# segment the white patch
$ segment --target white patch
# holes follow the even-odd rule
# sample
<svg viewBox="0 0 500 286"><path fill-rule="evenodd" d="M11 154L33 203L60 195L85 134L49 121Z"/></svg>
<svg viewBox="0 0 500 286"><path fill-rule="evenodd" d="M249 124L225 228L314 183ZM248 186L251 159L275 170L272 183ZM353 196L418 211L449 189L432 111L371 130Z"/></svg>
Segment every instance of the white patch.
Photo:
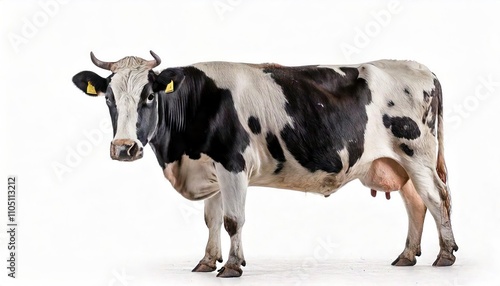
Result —
<svg viewBox="0 0 500 286"><path fill-rule="evenodd" d="M248 185L248 181L244 172L234 173L227 170L219 163L215 163L216 168L217 178L219 182L221 195L222 195L224 214L231 217L242 218L244 223L244 209L246 193Z"/></svg>
<svg viewBox="0 0 500 286"><path fill-rule="evenodd" d="M204 257L202 260L205 264L214 263L214 260L222 259L220 231L223 220L223 214L222 199L219 191L217 194L209 198L204 201L204 215L206 222L206 224L209 229L209 236L206 248L206 252Z"/></svg>
<svg viewBox="0 0 500 286"><path fill-rule="evenodd" d="M415 102L411 102L411 109L416 109L419 105L414 105L423 100L423 91L431 91L434 87L434 79L435 77L427 67L416 62L410 61L382 60L363 64L358 67L359 73L359 77L365 79L373 93L377 93L381 96L389 100L391 96L398 96L403 95L402 91L407 88L413 96Z"/></svg>
<svg viewBox="0 0 500 286"><path fill-rule="evenodd" d="M118 114L117 125L117 131L114 139L130 139L135 141L142 146L142 145L137 138L137 127L138 113L137 111L141 93L144 87L148 82L148 73L149 69L145 60L134 57L128 57L117 62L115 70L115 75L113 76L110 84L114 94Z"/></svg>
<svg viewBox="0 0 500 286"><path fill-rule="evenodd" d="M263 134L270 132L277 134L288 124L293 125L293 120L287 113L285 109L287 102L281 88L271 77L271 75L265 73L260 69L248 64L221 62L212 62L192 65L201 70L209 77L214 80L216 84L219 88L228 89L231 91L236 110L242 126L249 132L248 119L251 116L257 117L261 124Z"/></svg>
<svg viewBox="0 0 500 286"><path fill-rule="evenodd" d="M424 91L430 92L434 87L434 82L435 76L424 65L411 61L382 60L374 62L363 64L358 67L359 73L359 77L365 79L371 91L372 99L372 103L366 107L368 117L368 121L365 133L365 148L362 160L365 164L378 158L385 157L391 158L399 162L401 161L399 157L395 152L395 148L399 148L400 143L416 144L429 151L427 154L433 156L433 139L429 142L429 137L424 135L424 131L429 129L421 122L426 108L430 103L425 103L423 95ZM422 133L421 137L414 140L397 139L397 143L388 129L383 125L382 118L385 113L391 116L406 116L412 118L417 124ZM388 105L389 100L393 102L395 106L389 107ZM411 96L405 93L405 89L409 91ZM419 160L416 155L414 160Z"/></svg>

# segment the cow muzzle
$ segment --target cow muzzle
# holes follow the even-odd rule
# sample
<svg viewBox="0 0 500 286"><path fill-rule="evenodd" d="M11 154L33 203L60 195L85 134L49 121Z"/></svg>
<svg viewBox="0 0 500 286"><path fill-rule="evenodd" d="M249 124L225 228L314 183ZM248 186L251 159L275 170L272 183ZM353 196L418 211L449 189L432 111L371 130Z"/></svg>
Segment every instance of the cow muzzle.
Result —
<svg viewBox="0 0 500 286"><path fill-rule="evenodd" d="M113 160L126 161L133 161L139 159L143 157L143 147L139 146L139 144L132 140L128 139L116 139L111 142L110 151L110 155Z"/></svg>

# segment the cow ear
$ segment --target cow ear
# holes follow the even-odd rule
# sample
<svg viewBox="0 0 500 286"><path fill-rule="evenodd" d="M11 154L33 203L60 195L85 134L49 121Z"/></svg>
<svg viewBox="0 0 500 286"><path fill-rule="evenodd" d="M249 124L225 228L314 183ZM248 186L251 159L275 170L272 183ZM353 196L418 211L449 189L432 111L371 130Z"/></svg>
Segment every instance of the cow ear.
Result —
<svg viewBox="0 0 500 286"><path fill-rule="evenodd" d="M185 76L182 70L178 68L171 68L164 70L159 74L155 78L153 86L153 91L156 92L162 91L168 94L177 91L183 83Z"/></svg>
<svg viewBox="0 0 500 286"><path fill-rule="evenodd" d="M72 79L73 83L81 90L88 95L93 96L97 96L101 94L106 92L108 84L107 78L103 78L95 73L90 71L82 71L74 76Z"/></svg>

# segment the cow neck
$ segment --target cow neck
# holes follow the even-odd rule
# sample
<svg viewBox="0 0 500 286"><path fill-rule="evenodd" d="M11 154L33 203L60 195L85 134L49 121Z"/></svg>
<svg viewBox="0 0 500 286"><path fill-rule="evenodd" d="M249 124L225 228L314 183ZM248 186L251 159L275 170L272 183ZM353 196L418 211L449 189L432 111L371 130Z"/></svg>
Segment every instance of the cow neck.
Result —
<svg viewBox="0 0 500 286"><path fill-rule="evenodd" d="M206 142L207 134L210 118L213 114L213 104L206 104L207 100L214 96L216 97L217 89L214 83L206 77L204 73L193 67L180 68L185 76L183 82L175 92L167 94L162 93L158 98L158 121L157 130L150 143L160 165L164 169L166 164L181 160L183 155L187 155L191 158L195 159L199 158L204 151L203 142Z"/></svg>

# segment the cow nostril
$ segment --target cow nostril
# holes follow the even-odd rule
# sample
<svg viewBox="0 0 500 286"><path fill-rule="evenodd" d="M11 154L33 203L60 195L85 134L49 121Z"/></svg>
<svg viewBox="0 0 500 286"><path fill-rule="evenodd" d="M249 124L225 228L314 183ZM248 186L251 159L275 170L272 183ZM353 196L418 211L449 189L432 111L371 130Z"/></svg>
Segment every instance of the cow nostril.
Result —
<svg viewBox="0 0 500 286"><path fill-rule="evenodd" d="M130 156L134 156L139 152L140 152L142 148L139 147L137 143L134 142L132 146L127 150L127 154Z"/></svg>
<svg viewBox="0 0 500 286"><path fill-rule="evenodd" d="M127 139L116 139L111 142L110 155L113 160L126 161L133 161L142 158L143 152L143 148L142 144L133 140Z"/></svg>

